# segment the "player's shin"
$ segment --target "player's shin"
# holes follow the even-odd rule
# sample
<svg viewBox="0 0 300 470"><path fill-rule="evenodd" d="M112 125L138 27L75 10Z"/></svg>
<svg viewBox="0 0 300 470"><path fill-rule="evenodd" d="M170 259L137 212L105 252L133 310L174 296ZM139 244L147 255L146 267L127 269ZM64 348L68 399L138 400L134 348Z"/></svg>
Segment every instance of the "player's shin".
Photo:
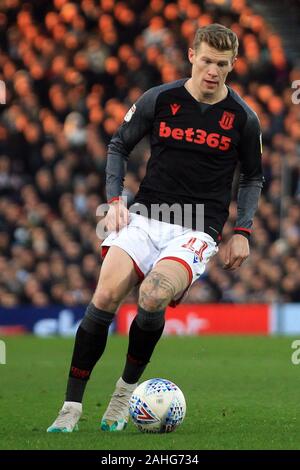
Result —
<svg viewBox="0 0 300 470"><path fill-rule="evenodd" d="M163 332L165 322L164 317L164 309L156 312L149 312L139 306L138 309L138 313L131 325L129 333L129 344L126 362L122 377L126 383L131 384L138 382L146 367L151 357L156 345L160 338Z"/></svg>
<svg viewBox="0 0 300 470"><path fill-rule="evenodd" d="M66 397L66 402L81 402L87 382L94 367L104 352L106 345L109 327L115 314L97 308L91 303L87 308L86 313L77 331L67 386Z"/></svg>

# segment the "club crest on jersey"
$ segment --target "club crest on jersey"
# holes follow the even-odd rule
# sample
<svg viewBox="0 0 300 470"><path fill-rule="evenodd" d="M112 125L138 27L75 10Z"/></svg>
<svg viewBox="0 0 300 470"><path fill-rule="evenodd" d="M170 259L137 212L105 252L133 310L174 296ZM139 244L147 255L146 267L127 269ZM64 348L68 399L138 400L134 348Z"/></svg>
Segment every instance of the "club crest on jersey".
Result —
<svg viewBox="0 0 300 470"><path fill-rule="evenodd" d="M175 104L170 104L171 109L173 117L175 114L176 116L176 114L179 110L181 107L181 105L179 104L173 103Z"/></svg>
<svg viewBox="0 0 300 470"><path fill-rule="evenodd" d="M136 106L134 103L133 106L129 109L124 118L125 121L128 122L130 121L132 117L136 110Z"/></svg>
<svg viewBox="0 0 300 470"><path fill-rule="evenodd" d="M219 122L221 128L225 130L229 130L233 128L233 123L235 116L236 115L232 113L227 111L224 111L220 121Z"/></svg>

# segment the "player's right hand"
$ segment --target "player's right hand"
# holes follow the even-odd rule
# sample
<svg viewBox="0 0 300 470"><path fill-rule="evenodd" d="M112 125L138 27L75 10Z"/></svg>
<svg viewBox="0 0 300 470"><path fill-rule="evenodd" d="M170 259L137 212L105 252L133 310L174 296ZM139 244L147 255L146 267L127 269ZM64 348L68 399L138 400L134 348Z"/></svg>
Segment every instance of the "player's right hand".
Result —
<svg viewBox="0 0 300 470"><path fill-rule="evenodd" d="M105 225L108 231L118 231L122 228L129 224L130 220L130 214L123 201L119 200L111 203L107 214L104 220L105 221Z"/></svg>

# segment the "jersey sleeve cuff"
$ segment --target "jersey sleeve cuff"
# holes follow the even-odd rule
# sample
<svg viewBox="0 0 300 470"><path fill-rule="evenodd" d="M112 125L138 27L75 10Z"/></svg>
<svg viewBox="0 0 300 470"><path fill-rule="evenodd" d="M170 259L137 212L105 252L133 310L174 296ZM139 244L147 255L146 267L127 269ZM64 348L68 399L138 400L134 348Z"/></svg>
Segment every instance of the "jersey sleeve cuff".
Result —
<svg viewBox="0 0 300 470"><path fill-rule="evenodd" d="M251 231L252 233L251 229L249 229L241 227L238 227L234 228L234 234L238 234L242 235L249 240L250 239Z"/></svg>
<svg viewBox="0 0 300 470"><path fill-rule="evenodd" d="M112 198L107 201L109 203L107 204L111 204L116 201L121 201L122 199L122 197L121 196L117 196Z"/></svg>

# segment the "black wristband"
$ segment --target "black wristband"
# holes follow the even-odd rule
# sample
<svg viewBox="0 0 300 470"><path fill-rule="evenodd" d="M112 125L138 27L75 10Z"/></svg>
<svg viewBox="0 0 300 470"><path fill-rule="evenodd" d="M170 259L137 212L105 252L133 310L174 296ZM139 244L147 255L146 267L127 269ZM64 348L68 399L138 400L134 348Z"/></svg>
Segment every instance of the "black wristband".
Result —
<svg viewBox="0 0 300 470"><path fill-rule="evenodd" d="M249 240L250 239L251 231L249 229L245 229L239 228L238 229L234 229L234 233L235 235L238 234L243 236Z"/></svg>

